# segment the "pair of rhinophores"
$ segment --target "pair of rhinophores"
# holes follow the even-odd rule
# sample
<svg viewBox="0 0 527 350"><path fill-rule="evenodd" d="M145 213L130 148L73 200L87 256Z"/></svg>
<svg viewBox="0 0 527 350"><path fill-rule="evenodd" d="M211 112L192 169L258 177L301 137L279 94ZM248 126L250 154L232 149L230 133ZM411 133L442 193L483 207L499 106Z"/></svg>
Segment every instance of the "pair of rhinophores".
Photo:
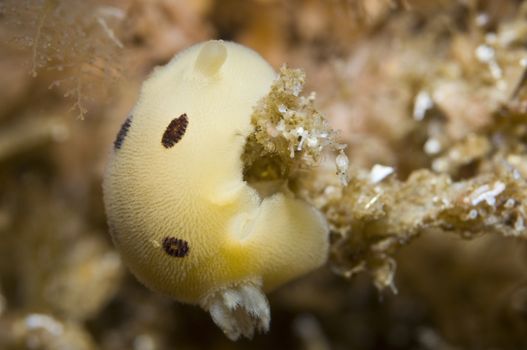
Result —
<svg viewBox="0 0 527 350"><path fill-rule="evenodd" d="M243 180L243 166L241 158L246 138L252 131L251 114L256 103L268 93L276 74L272 67L253 51L235 43L219 41L209 41L191 47L179 54L167 65L156 69L144 83L137 104L117 135L104 179L104 198L112 237L125 262L140 281L152 289L171 296L179 301L199 305L210 313L214 321L229 338L252 337L255 330L267 331L270 323L269 305L265 293L325 263L328 249L328 227L326 221L318 211L289 193L279 193L263 198Z"/></svg>

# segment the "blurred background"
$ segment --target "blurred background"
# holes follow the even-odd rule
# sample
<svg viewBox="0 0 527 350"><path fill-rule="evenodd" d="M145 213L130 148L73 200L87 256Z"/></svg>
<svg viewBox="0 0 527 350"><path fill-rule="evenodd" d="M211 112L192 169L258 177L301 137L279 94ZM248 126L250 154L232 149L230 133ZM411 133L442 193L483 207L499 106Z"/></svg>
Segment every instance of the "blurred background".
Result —
<svg viewBox="0 0 527 350"><path fill-rule="evenodd" d="M271 294L271 332L232 344L200 308L180 304L150 291L138 283L123 266L107 232L101 185L106 159L118 129L135 102L142 81L156 65L166 64L175 53L197 42L213 38L236 41L255 49L277 69L283 64L304 69L307 75L306 92L317 91L317 105L340 133L353 167L368 168L378 163L394 167L401 182L416 169L428 168L460 180L470 176L481 147L469 144L460 154L446 151L474 133L488 134L506 115L516 117L519 144L525 143L525 68L527 64L527 2L514 0L93 0L0 0L0 349L321 349L527 349L527 244L520 238L485 236L471 240L432 231L396 252L395 292L376 290L368 271L349 278L338 276L329 265ZM526 170L523 157L518 164Z"/></svg>

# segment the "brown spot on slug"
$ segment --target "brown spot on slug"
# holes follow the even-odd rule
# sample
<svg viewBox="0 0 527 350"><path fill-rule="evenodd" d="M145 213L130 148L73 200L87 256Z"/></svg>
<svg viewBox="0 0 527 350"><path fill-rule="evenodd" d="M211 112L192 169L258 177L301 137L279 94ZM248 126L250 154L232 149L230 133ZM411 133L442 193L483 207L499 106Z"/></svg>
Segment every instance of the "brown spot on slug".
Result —
<svg viewBox="0 0 527 350"><path fill-rule="evenodd" d="M167 127L163 135L161 143L167 149L172 147L181 140L185 133L188 125L188 120L186 112L177 118L173 119Z"/></svg>
<svg viewBox="0 0 527 350"><path fill-rule="evenodd" d="M188 254L189 250L188 242L184 240L173 237L167 236L169 237L165 237L162 243L163 248L168 255L175 257L184 257Z"/></svg>
<svg viewBox="0 0 527 350"><path fill-rule="evenodd" d="M120 149L125 138L131 125L132 119L132 115L128 116L124 123L122 125L120 129L114 142L114 149Z"/></svg>

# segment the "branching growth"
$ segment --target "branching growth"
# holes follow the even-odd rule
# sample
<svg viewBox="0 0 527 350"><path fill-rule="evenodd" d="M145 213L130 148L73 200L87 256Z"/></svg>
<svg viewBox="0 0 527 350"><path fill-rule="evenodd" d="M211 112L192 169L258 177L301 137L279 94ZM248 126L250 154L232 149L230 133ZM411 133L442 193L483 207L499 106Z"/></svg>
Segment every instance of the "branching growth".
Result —
<svg viewBox="0 0 527 350"><path fill-rule="evenodd" d="M244 153L242 157L245 166L244 175L250 183L280 180L292 180L311 170L319 164L325 152L330 151L339 154L336 158L336 170L343 184L347 184L347 158L344 153L345 145L337 142L336 138L337 134L329 125L325 118L314 106L315 94L313 93L306 97L300 95L304 87L305 75L301 69L290 69L283 66L269 93L256 105L252 118L254 132L248 137Z"/></svg>
<svg viewBox="0 0 527 350"><path fill-rule="evenodd" d="M4 11L10 20L15 42L31 51L30 60L30 72L33 77L43 73L50 74L55 78L49 88L57 88L64 96L74 100L72 110L82 119L88 111L87 105L91 100L102 100L121 75L121 62L123 46L114 31L124 17L124 12L120 9L99 5L95 2L55 0L34 1L24 0L22 1L7 1Z"/></svg>

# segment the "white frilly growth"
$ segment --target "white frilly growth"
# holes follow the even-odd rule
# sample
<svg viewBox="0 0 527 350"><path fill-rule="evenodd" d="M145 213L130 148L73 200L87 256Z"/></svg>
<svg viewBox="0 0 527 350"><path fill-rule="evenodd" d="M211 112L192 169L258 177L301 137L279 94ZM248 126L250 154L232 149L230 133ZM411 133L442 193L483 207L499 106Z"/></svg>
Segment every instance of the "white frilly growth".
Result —
<svg viewBox="0 0 527 350"><path fill-rule="evenodd" d="M241 336L251 339L256 331L263 333L269 331L270 321L270 309L268 301L261 289L261 284L253 281L247 281L231 287L219 290L207 297L203 304L203 308L210 313L213 320L229 339L235 341Z"/></svg>

